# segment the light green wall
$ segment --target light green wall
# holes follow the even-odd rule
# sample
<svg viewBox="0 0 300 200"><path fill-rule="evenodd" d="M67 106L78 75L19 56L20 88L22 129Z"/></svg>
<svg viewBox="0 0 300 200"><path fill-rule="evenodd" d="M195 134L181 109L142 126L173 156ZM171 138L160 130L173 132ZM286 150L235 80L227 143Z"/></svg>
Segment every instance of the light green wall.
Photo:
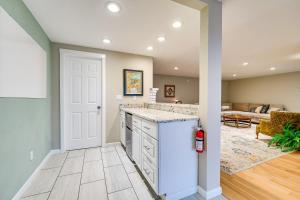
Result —
<svg viewBox="0 0 300 200"><path fill-rule="evenodd" d="M51 144L50 107L50 79L50 41L38 23L21 0L0 0L0 6L20 24L46 51L48 58L48 99L9 98L0 98L0 200L6 200L11 199L24 183L46 155L49 152ZM35 159L32 161L29 160L29 151L32 149L35 153Z"/></svg>

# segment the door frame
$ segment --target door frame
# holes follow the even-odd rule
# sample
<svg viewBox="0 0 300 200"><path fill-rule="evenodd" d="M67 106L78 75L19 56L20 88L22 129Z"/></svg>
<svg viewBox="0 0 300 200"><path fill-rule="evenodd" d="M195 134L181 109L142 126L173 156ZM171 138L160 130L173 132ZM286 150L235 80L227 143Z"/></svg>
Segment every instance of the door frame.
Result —
<svg viewBox="0 0 300 200"><path fill-rule="evenodd" d="M106 71L106 56L105 54L101 54L81 51L72 50L60 48L59 50L60 54L60 149L63 153L66 149L65 144L65 119L64 112L65 114L64 95L64 90L65 92L64 83L64 75L65 67L64 62L65 64L66 57L71 56L85 58L97 59L101 61L102 65L101 66L101 109L102 107L101 114L101 146L105 146L106 142L106 75L105 77Z"/></svg>

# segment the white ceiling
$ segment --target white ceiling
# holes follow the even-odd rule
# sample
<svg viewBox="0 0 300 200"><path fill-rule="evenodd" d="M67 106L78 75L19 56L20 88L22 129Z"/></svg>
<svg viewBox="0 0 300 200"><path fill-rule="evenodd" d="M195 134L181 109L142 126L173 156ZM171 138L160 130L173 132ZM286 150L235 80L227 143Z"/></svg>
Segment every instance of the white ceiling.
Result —
<svg viewBox="0 0 300 200"><path fill-rule="evenodd" d="M225 0L223 7L223 53L222 58L223 78L228 79L233 79L232 74L237 73L237 78L242 78L280 73L296 71L300 71L300 0ZM243 61L250 64L246 67L242 66ZM276 71L270 71L269 67L276 67ZM294 55L298 55L298 59L290 59Z"/></svg>
<svg viewBox="0 0 300 200"><path fill-rule="evenodd" d="M114 0L121 4L121 12L114 15L108 12L105 7L108 0L23 0L52 41L132 53L154 57L154 73L163 74L198 77L199 60L199 33L200 15L198 11L178 4L169 0ZM222 67L224 79L233 79L232 73L239 75L234 79L296 71L300 71L300 0L294 0L225 0L223 4L223 50ZM174 30L171 25L173 21L179 19L184 23L180 30ZM156 37L162 35L166 37L165 43L157 43ZM113 41L110 45L105 45L101 42L106 36ZM154 47L153 52L147 52L146 47L150 45ZM246 67L242 66L243 61L250 64ZM270 71L269 67L276 67L276 71ZM179 67L178 71L173 70L175 66Z"/></svg>
<svg viewBox="0 0 300 200"><path fill-rule="evenodd" d="M23 0L52 41L106 49L143 55L154 56L155 73L163 73L170 74L170 72L177 74L173 69L177 65L181 70L178 74L189 76L193 75L198 67L199 53L199 34L200 12L168 0L125 0L115 1L120 3L121 7L121 12L114 15L107 11L106 5L109 0ZM181 30L174 30L172 24L174 20L180 20L183 24ZM161 35L165 35L166 39L165 43L159 43L156 38ZM101 44L104 37L110 38L112 42L110 45ZM145 49L150 45L154 47L153 52L149 52Z"/></svg>

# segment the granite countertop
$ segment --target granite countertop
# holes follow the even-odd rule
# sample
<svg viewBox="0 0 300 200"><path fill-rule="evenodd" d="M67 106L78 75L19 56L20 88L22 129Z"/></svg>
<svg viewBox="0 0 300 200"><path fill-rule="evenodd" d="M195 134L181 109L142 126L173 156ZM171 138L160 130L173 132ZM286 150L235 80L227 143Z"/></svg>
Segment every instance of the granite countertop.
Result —
<svg viewBox="0 0 300 200"><path fill-rule="evenodd" d="M179 121L198 120L200 119L199 116L192 115L188 115L177 113L164 111L160 110L143 108L119 108L123 111L128 112L132 114L142 118L150 121L162 123L164 122Z"/></svg>

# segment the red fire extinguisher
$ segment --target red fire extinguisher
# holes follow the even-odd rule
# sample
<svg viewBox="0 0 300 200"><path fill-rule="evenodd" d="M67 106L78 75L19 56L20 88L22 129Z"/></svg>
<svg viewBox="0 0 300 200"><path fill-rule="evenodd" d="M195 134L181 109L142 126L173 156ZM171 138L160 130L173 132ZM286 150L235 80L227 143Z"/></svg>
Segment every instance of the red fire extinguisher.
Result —
<svg viewBox="0 0 300 200"><path fill-rule="evenodd" d="M197 153L203 153L204 149L204 129L203 131L202 127L198 127L197 129L195 143L196 141L196 145L195 145Z"/></svg>

